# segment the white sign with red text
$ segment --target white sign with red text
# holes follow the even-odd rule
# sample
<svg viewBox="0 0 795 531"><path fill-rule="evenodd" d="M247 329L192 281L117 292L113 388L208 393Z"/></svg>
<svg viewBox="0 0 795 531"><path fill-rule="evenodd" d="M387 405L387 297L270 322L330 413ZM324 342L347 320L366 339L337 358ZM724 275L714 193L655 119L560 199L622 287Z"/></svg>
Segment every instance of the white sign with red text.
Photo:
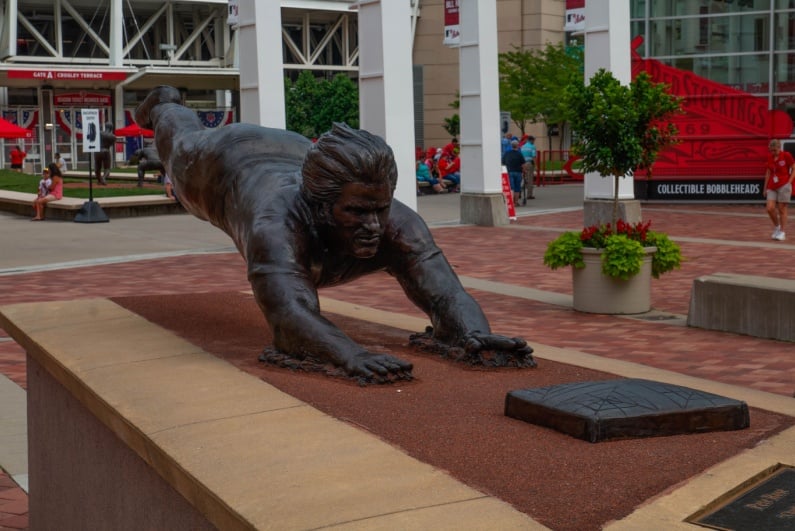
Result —
<svg viewBox="0 0 795 531"><path fill-rule="evenodd" d="M502 190L504 198L506 203L508 216L510 220L515 220L517 219L514 201L513 198L513 194L511 190L509 178L506 166L502 166Z"/></svg>

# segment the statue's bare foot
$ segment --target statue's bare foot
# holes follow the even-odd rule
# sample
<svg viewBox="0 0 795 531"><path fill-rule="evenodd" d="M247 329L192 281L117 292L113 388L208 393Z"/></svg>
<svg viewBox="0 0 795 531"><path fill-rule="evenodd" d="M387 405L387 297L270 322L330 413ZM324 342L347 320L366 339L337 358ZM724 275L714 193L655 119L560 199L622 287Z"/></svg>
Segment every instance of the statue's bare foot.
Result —
<svg viewBox="0 0 795 531"><path fill-rule="evenodd" d="M432 327L428 327L425 332L410 335L410 344L424 351L435 353L444 358L475 365L490 367L504 367L535 368L537 364L532 355L533 349L522 338L511 338L494 334L474 333L467 335L460 345L452 345L434 338Z"/></svg>
<svg viewBox="0 0 795 531"><path fill-rule="evenodd" d="M360 385L389 383L402 380L412 380L412 364L398 358L385 354L377 354L365 351L340 359L338 364L309 355L300 358L268 346L259 357L259 360L276 366L288 368L294 370L304 370L310 372L323 372L328 375L356 380Z"/></svg>

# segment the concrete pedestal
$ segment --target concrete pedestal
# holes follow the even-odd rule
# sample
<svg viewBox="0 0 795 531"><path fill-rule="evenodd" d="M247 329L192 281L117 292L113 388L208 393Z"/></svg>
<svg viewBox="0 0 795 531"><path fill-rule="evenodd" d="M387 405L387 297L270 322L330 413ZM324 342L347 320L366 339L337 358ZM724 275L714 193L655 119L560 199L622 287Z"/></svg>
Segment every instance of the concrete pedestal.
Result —
<svg viewBox="0 0 795 531"><path fill-rule="evenodd" d="M611 223L612 219L613 205L613 199L584 199L584 226L599 225ZM632 224L642 221L641 206L640 201L635 199L619 199L618 218Z"/></svg>
<svg viewBox="0 0 795 531"><path fill-rule="evenodd" d="M465 528L535 529L532 519L495 497L489 496L410 456L376 436L318 410L106 299L43 302L0 306L0 326L27 351L30 529L35 530L197 530L362 528L401 529Z"/></svg>
<svg viewBox="0 0 795 531"><path fill-rule="evenodd" d="M462 193L460 205L461 213L461 222L481 226L499 226L508 225L509 221L504 197L502 194L472 193Z"/></svg>

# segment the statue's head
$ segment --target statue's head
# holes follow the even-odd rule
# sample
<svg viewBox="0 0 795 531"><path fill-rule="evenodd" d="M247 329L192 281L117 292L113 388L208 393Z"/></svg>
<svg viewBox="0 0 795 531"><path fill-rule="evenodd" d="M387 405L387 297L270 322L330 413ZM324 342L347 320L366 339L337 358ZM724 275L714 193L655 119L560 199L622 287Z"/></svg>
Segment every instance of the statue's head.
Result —
<svg viewBox="0 0 795 531"><path fill-rule="evenodd" d="M369 258L375 255L385 228L397 179L397 169L392 150L383 139L362 130L355 130L344 124L335 123L330 132L324 134L309 149L302 168L303 179L302 190L311 205L319 223L334 227L333 235L347 252L361 258Z"/></svg>

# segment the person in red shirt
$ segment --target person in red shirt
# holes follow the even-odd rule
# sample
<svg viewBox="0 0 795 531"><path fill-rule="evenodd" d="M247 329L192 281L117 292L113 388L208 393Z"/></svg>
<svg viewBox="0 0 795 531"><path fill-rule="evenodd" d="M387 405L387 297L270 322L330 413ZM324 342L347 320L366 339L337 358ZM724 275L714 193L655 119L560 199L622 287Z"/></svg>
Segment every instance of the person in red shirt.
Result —
<svg viewBox="0 0 795 531"><path fill-rule="evenodd" d="M439 177L443 180L449 181L453 184L452 191L457 192L460 190L460 184L461 180L460 171L460 159L458 154L454 150L452 151L444 150L437 164L439 173Z"/></svg>
<svg viewBox="0 0 795 531"><path fill-rule="evenodd" d="M795 160L791 154L781 149L781 142L777 139L772 139L769 144L770 154L767 161L764 181L763 192L766 198L766 209L774 226L774 230L771 236L774 240L782 241L786 240L785 228L787 217L787 207L791 199L793 184L795 177Z"/></svg>
<svg viewBox="0 0 795 531"><path fill-rule="evenodd" d="M22 172L23 165L25 158L27 154L22 150L20 146L15 146L13 150L9 153L11 164L11 169L18 172Z"/></svg>

